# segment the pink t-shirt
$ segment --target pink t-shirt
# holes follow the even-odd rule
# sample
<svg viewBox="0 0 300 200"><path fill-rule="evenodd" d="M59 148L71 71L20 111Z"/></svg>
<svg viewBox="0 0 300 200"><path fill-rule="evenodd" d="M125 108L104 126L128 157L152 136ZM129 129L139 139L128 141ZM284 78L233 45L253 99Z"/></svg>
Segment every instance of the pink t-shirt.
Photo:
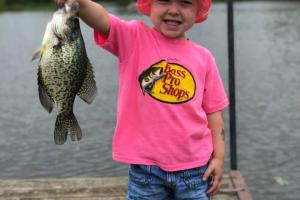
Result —
<svg viewBox="0 0 300 200"><path fill-rule="evenodd" d="M119 88L118 97L117 120L113 142L113 160L133 164L156 165L167 171L183 170L205 165L210 158L213 150L211 131L208 127L207 114L222 110L228 105L228 100L213 56L208 50L187 39L177 40L167 38L140 21L124 21L110 14L110 34L106 37L94 31L94 38L96 43L119 58Z"/></svg>

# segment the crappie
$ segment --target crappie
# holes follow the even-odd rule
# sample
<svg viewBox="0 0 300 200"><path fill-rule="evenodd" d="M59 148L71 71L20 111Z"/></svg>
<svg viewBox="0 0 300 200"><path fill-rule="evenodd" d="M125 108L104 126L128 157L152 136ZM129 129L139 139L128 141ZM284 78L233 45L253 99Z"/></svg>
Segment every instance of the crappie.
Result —
<svg viewBox="0 0 300 200"><path fill-rule="evenodd" d="M77 95L86 102L90 104L95 98L97 91L96 84L92 67L87 55L82 35L81 34L79 19L78 15L79 5L76 1L71 1L71 3L67 1L63 9L60 9L54 13L52 19L47 25L42 44L40 48L33 57L33 60L40 57L38 71L38 84L39 98L42 105L50 114L54 106L56 107L57 115L54 132L54 140L56 144L61 145L66 143L68 133L73 141L80 140L82 136L82 132L76 118L73 113L73 106L76 95Z"/></svg>

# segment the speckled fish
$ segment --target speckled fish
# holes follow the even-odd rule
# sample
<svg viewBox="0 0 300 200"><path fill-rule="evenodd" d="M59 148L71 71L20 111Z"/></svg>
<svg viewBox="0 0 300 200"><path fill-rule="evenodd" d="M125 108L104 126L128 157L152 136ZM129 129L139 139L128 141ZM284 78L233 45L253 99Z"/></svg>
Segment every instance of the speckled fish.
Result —
<svg viewBox="0 0 300 200"><path fill-rule="evenodd" d="M77 2L73 0L71 4L67 1L64 8L60 9L54 13L52 19L47 25L42 44L39 50L34 54L33 59L40 58L38 72L38 84L39 98L42 105L50 114L54 106L56 107L57 115L54 132L54 140L56 144L61 145L66 142L69 133L72 141L76 141L80 140L82 136L82 132L76 118L73 113L73 106L76 95L89 104L93 101L97 93L96 84L91 64L88 58L81 32L78 14L79 6Z"/></svg>

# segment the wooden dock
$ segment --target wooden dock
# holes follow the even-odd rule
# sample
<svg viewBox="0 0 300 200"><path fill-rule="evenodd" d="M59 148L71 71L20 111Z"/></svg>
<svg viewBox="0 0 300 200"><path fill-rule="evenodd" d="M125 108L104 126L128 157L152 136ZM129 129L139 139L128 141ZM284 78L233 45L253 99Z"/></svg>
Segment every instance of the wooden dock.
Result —
<svg viewBox="0 0 300 200"><path fill-rule="evenodd" d="M126 195L127 185L127 177L100 177L98 178L80 178L58 179L53 179L7 180L0 180L0 200L124 200ZM245 183L239 171L231 171L228 175L224 175L220 192L212 200L252 200Z"/></svg>

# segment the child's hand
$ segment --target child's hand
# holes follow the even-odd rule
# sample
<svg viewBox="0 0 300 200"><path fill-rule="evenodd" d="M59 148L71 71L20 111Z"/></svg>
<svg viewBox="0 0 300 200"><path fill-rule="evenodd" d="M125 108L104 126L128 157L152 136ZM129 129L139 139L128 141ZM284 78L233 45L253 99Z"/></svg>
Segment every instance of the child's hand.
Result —
<svg viewBox="0 0 300 200"><path fill-rule="evenodd" d="M54 0L54 4L59 8L62 8L64 5L66 1L67 0Z"/></svg>
<svg viewBox="0 0 300 200"><path fill-rule="evenodd" d="M213 158L209 164L208 168L205 173L203 177L204 180L208 180L211 175L212 179L212 183L211 186L207 192L210 196L212 196L216 194L219 191L221 184L223 172L223 167L224 161L223 159Z"/></svg>
<svg viewBox="0 0 300 200"><path fill-rule="evenodd" d="M59 8L63 8L66 2L68 1L68 5L74 5L75 2L78 2L78 0L53 0L55 5Z"/></svg>

